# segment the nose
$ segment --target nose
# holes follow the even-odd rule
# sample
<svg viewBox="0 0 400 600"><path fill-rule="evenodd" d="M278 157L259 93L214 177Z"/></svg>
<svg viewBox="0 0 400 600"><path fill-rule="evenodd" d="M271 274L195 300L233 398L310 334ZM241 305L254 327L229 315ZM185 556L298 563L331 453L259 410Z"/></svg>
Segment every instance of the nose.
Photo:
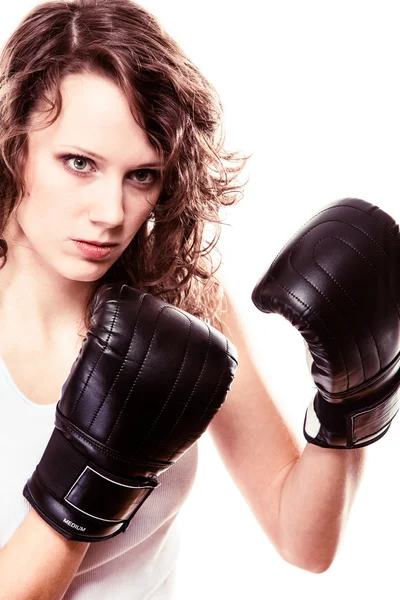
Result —
<svg viewBox="0 0 400 600"><path fill-rule="evenodd" d="M94 223L105 225L110 228L120 226L124 220L124 194L123 183L115 178L106 182L104 178L96 189L92 189L93 195L90 205L89 212L89 218Z"/></svg>

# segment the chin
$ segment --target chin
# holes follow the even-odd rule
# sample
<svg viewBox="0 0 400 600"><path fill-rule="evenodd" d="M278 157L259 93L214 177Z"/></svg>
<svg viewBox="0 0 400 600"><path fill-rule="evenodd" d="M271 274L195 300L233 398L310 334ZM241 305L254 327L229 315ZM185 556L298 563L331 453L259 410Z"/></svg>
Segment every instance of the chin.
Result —
<svg viewBox="0 0 400 600"><path fill-rule="evenodd" d="M97 281L103 277L111 267L112 265L89 264L80 268L61 269L57 270L60 276L71 281L86 283L91 283Z"/></svg>

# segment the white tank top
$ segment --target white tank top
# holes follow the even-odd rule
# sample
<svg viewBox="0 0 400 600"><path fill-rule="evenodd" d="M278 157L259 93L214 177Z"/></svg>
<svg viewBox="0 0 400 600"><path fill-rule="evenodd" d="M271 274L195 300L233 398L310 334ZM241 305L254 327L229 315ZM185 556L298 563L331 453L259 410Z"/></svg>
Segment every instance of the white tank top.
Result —
<svg viewBox="0 0 400 600"><path fill-rule="evenodd" d="M159 477L161 485L154 490L138 512L125 532L105 541L91 543L87 552L65 596L64 600L169 600L174 598L174 580L179 548L179 537L175 521L179 510L192 488L197 468L197 444L195 444L168 470ZM30 506L22 494L23 487L39 461L53 430L56 403L49 405L39 405L26 398L16 385L0 356L0 475L2 484L0 498L0 548L6 543L27 516Z"/></svg>

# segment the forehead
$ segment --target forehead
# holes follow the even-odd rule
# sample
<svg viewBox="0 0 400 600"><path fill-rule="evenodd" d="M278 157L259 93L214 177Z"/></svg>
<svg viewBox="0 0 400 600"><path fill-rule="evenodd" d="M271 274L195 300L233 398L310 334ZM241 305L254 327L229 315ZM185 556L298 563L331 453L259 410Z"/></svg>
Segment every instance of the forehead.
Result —
<svg viewBox="0 0 400 600"><path fill-rule="evenodd" d="M66 76L61 84L62 108L60 115L54 123L46 128L35 131L37 125L43 122L43 114L40 105L32 120L33 131L31 134L33 142L51 143L82 146L105 156L116 153L127 152L132 160L136 160L138 154L150 161L158 159L158 154L132 112L132 106L120 88L108 79L97 75L84 73Z"/></svg>

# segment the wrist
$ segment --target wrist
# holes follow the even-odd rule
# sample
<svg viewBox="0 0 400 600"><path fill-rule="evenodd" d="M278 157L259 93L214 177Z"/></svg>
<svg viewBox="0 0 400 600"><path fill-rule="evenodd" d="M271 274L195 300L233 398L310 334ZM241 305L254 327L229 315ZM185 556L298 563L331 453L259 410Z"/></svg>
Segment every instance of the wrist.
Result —
<svg viewBox="0 0 400 600"><path fill-rule="evenodd" d="M88 542L84 542L73 540L67 540L63 535L58 532L47 523L43 519L33 508L31 508L25 520L18 531L22 529L24 530L24 534L36 543L40 540L40 544L44 545L48 548L59 549L67 554L81 555L83 558L90 544Z"/></svg>
<svg viewBox="0 0 400 600"><path fill-rule="evenodd" d="M50 527L31 509L26 518L10 539L0 550L0 600L12 598L16 600L57 600L63 598L68 587L88 549L90 543L84 543L73 541L68 541Z"/></svg>

